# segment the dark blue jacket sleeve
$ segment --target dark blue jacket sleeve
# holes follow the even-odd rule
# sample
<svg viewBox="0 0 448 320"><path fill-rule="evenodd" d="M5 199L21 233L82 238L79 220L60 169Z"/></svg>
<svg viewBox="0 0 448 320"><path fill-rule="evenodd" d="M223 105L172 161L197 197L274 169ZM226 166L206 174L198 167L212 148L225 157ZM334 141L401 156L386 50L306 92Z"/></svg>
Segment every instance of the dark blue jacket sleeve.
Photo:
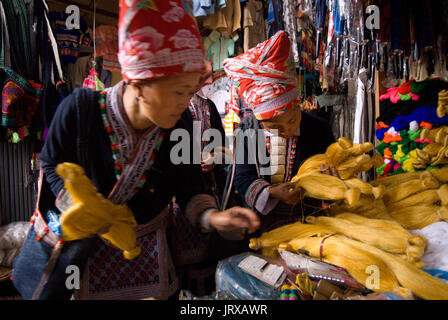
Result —
<svg viewBox="0 0 448 320"><path fill-rule="evenodd" d="M235 144L236 159L235 170L234 185L236 189L242 198L243 200L245 197L245 195L249 187L255 180L260 179L257 169L256 165L250 161L248 144L247 139L244 139L244 144L239 145L238 138ZM242 128L243 132L245 129L243 126Z"/></svg>
<svg viewBox="0 0 448 320"><path fill-rule="evenodd" d="M67 162L78 163L76 140L78 135L77 130L76 103L74 95L70 95L64 99L58 107L50 126L46 140L40 154L41 167L54 195L57 196L64 185L63 181L57 174L55 170L58 163Z"/></svg>

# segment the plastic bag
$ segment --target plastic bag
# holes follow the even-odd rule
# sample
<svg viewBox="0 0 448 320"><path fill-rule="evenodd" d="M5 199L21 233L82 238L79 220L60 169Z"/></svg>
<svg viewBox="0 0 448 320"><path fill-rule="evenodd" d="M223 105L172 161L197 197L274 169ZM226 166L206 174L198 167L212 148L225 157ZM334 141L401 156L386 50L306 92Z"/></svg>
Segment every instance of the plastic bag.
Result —
<svg viewBox="0 0 448 320"><path fill-rule="evenodd" d="M180 296L179 295L179 300L233 300L235 299L231 297L225 293L221 291L220 292L216 292L216 291L209 295L205 296L197 296L193 295L190 291L186 290L182 290Z"/></svg>
<svg viewBox="0 0 448 320"><path fill-rule="evenodd" d="M237 300L280 300L280 291L272 288L266 284L245 272L238 267L239 263L250 255L256 255L248 252L239 255L233 256L219 262L217 268L215 277L218 294L224 294L227 296Z"/></svg>

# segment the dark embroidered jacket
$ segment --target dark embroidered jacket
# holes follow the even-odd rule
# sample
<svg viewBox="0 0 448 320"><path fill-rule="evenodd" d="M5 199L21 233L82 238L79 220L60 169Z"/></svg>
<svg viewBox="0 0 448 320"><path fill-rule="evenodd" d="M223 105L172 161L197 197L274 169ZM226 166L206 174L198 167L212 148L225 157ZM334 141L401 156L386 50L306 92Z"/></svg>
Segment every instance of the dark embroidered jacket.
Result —
<svg viewBox="0 0 448 320"><path fill-rule="evenodd" d="M300 126L300 135L297 144L297 148L293 171L293 176L297 173L299 168L303 161L316 154L324 153L329 145L335 141L329 124L324 120L314 115L307 112L302 112L302 118ZM254 209L255 203L258 196L270 183L271 179L269 175L258 175L257 166L249 163L248 147L247 140L245 140L244 149L244 155L245 163L236 165L235 183L234 185L240 195L249 207ZM240 123L239 128L244 132L249 129L263 129L262 124L251 114ZM258 179L262 179L267 182L260 184L259 188L255 186ZM259 168L265 168L269 166L269 162L264 165L259 165ZM260 144L266 150L266 145L264 140Z"/></svg>

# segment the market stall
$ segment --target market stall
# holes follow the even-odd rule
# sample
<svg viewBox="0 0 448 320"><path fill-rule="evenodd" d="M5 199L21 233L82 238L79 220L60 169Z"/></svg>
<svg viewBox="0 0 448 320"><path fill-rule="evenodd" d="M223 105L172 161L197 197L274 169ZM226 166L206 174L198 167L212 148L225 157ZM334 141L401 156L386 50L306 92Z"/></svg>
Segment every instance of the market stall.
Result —
<svg viewBox="0 0 448 320"><path fill-rule="evenodd" d="M185 260L169 270L167 278L180 274L179 299L187 300L448 300L448 19L448 0L227 0L213 1L191 0L182 2L187 12L195 17L210 68L210 76L198 92L201 98L215 105L228 139L236 139L235 133L249 117L251 108L240 90L240 83L229 76L228 58L251 54L253 49L285 31L290 43L290 60L281 60L293 73L292 79L272 63L242 68L245 77L261 82L283 77L298 95L297 102L302 113L329 122L335 142L299 163L295 157L297 142L281 145L287 152L276 154L271 147L272 137L264 137L271 162L274 157L284 168L277 174L278 182L293 183L290 192L301 190L303 198L313 198L312 205L300 201L291 207L307 207L306 214L294 216L293 223L276 223L274 228L252 235L243 232L235 237L223 238L214 253L207 252L206 236L186 219L174 199L170 202L171 226L179 232L170 245ZM38 188L39 156L54 115L61 101L78 87L102 91L120 82L122 77L118 54L118 1L2 0L0 4L2 43L0 61L3 94L0 136L0 284L10 283L13 264L31 227ZM124 249L114 255L122 269L138 255L130 211L111 206L101 214L126 215L116 235L101 234L104 251L112 258L112 248ZM263 181L244 195L235 188L235 164L226 164L224 180L218 189L223 194L216 197L220 211L239 204L255 211L255 194L270 184ZM105 276L95 283L97 292L121 282L131 283L131 272L118 280ZM268 97L274 99L285 92L274 86L262 90L258 100ZM178 23L181 9L174 1L168 19ZM46 227L62 238L58 215ZM90 201L100 208L104 199L92 197ZM95 193L95 188L83 179L83 188ZM209 109L202 123L212 126ZM141 270L136 259L128 264ZM199 113L190 108L194 121ZM154 8L153 0L142 7ZM176 38L187 47L188 40ZM240 150L232 149L231 159ZM319 139L324 132L313 132ZM216 260L204 262L211 255ZM299 170L292 175L294 164ZM84 206L88 201L78 199Z"/></svg>
<svg viewBox="0 0 448 320"><path fill-rule="evenodd" d="M305 190L305 195L322 200L322 207L298 222L280 227L251 239L247 253L221 261L216 274L217 291L210 298L251 299L386 299L448 299L446 251L442 248L448 227L445 195L446 142L447 51L446 19L441 16L447 9L447 3L434 1L269 1L266 28L268 36L282 29L288 32L297 72L298 87L301 91L302 110L318 114L331 122L335 138L341 138L323 154L314 156L302 163L297 176L291 180ZM229 137L245 116L245 106L230 84L227 112L224 122ZM338 171L336 176L323 175L319 168L323 164ZM184 299L202 299L198 296L186 294Z"/></svg>

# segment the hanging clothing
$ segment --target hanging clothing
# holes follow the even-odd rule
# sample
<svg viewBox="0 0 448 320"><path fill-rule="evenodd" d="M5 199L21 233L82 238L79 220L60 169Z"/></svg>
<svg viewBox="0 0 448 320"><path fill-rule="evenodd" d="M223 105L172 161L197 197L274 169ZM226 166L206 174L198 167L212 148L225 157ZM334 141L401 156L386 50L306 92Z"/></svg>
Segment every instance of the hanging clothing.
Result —
<svg viewBox="0 0 448 320"><path fill-rule="evenodd" d="M268 10L267 17L266 21L268 25L267 36L268 38L272 37L275 33L281 30L285 30L284 24L283 13L283 0L275 0L275 6L273 0L270 0L268 6Z"/></svg>
<svg viewBox="0 0 448 320"><path fill-rule="evenodd" d="M244 31L244 50L245 52L254 47L258 44L266 40L266 24L264 19L264 15L263 4L259 1L253 0L249 0L246 4L244 8L244 26L243 24Z"/></svg>
<svg viewBox="0 0 448 320"><path fill-rule="evenodd" d="M11 58L10 51L9 34L7 21L5 15L5 11L3 7L3 5L0 1L0 9L1 29L2 44L2 48L1 48L3 56L3 61L0 63L7 67L11 68Z"/></svg>
<svg viewBox="0 0 448 320"><path fill-rule="evenodd" d="M54 32L57 43L58 44L60 59L63 64L75 64L78 57L79 51L79 47L81 43L81 37L84 32L87 32L88 27L86 21L80 18L80 29L67 29L66 22L69 17L67 13L63 12L50 12L50 22L55 25Z"/></svg>
<svg viewBox="0 0 448 320"><path fill-rule="evenodd" d="M208 47L208 51L206 56L206 60L213 61L213 71L217 71L223 69L223 61L229 57L234 55L235 46L235 42L229 37L224 35L220 35L216 30L209 35L208 40L213 41Z"/></svg>
<svg viewBox="0 0 448 320"><path fill-rule="evenodd" d="M192 10L193 8L193 15L196 17L205 17L209 15L211 15L215 13L215 9L220 9L226 7L226 4L227 0L192 0L193 5Z"/></svg>
<svg viewBox="0 0 448 320"><path fill-rule="evenodd" d="M298 29L296 1L290 0L283 0L283 8L284 30L287 32L291 42L291 47L293 58L295 63L299 63L299 52L297 32Z"/></svg>
<svg viewBox="0 0 448 320"><path fill-rule="evenodd" d="M118 49L118 31L117 27L113 26L108 26L104 25L96 28L95 33L96 38L95 41L95 48L96 54L95 58L99 56L103 56L103 69L110 71L119 71L121 70L117 55Z"/></svg>
<svg viewBox="0 0 448 320"><path fill-rule="evenodd" d="M212 30L216 30L227 36L233 36L235 32L241 29L241 9L239 0L227 0L225 7L219 8L213 14L206 17L203 22L203 26L208 29Z"/></svg>
<svg viewBox="0 0 448 320"><path fill-rule="evenodd" d="M355 111L353 107L347 104L345 95L321 95L317 97L318 103L320 108L326 110L328 107L330 110L330 124L332 128L335 139L337 139L341 137L345 137L353 141L354 117Z"/></svg>

